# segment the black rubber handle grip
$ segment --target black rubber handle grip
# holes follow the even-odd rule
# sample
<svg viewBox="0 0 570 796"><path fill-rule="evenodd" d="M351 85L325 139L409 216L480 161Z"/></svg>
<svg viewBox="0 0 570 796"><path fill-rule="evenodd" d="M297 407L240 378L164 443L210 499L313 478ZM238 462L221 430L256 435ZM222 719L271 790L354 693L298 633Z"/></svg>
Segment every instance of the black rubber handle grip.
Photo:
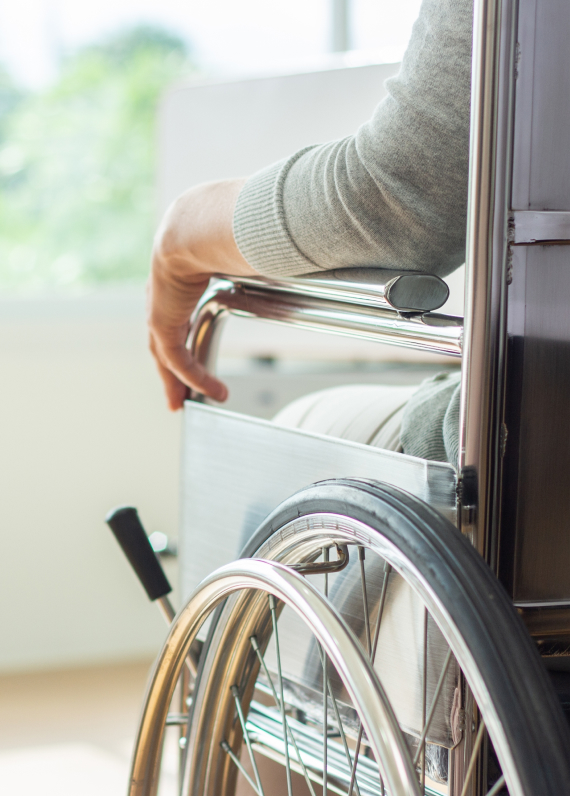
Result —
<svg viewBox="0 0 570 796"><path fill-rule="evenodd" d="M107 515L106 521L138 577L151 601L153 601L170 593L172 588L153 549L141 523L136 508L126 506L114 509Z"/></svg>

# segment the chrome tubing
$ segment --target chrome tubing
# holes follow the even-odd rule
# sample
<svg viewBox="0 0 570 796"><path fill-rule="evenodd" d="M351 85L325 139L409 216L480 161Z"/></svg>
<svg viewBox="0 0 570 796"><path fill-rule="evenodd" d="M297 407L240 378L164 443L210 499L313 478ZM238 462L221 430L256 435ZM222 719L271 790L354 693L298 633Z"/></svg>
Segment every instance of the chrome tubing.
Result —
<svg viewBox="0 0 570 796"><path fill-rule="evenodd" d="M229 314L264 319L313 330L329 332L457 357L462 355L462 318L434 313L402 313L385 305L371 306L341 297L333 300L331 291L325 298L319 286L313 292L304 284L297 292L288 285L223 278L212 282L199 303L193 316L188 345L199 362L207 367L213 367L222 320Z"/></svg>
<svg viewBox="0 0 570 796"><path fill-rule="evenodd" d="M506 305L508 262L508 225L512 160L511 149L515 58L516 0L475 0L471 114L470 166L467 237L465 314L460 421L460 484L462 491L461 526L493 569L497 568L500 492L500 449L506 354Z"/></svg>
<svg viewBox="0 0 570 796"><path fill-rule="evenodd" d="M329 298L336 301L367 306L389 308L408 313L417 313L434 311L442 307L449 297L449 287L441 278L433 274L410 271L405 272L376 268L342 268L309 277L281 279L267 278L241 278L232 280L241 285L257 288L263 285L264 290L270 290L308 296L312 298Z"/></svg>

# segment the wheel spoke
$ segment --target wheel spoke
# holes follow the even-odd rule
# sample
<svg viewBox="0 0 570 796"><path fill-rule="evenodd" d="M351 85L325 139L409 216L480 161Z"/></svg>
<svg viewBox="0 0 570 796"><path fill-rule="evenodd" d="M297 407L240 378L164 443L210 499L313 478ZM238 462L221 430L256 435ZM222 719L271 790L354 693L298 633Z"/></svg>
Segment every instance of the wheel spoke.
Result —
<svg viewBox="0 0 570 796"><path fill-rule="evenodd" d="M348 791L348 796L352 796L353 791L356 780L356 771L361 745L363 733L363 728L362 724L360 724L356 747L354 760L352 766L350 783Z"/></svg>
<svg viewBox="0 0 570 796"><path fill-rule="evenodd" d="M466 796L468 788L476 763L479 750L483 739L485 728L485 723L482 719L479 728L471 755L464 782L463 787L461 792L461 796Z"/></svg>
<svg viewBox="0 0 570 796"><path fill-rule="evenodd" d="M416 765L421 752L425 745L426 737L434 715L437 704L451 660L452 654L451 648L449 649L446 657L442 671L440 675L428 714L424 724L418 747L413 761L415 766Z"/></svg>
<svg viewBox="0 0 570 796"><path fill-rule="evenodd" d="M349 768L350 768L352 772L353 762L345 735L344 729L338 709L338 705L334 696L330 682L330 678L327 677L327 688L333 708L339 731L344 748ZM356 793L360 796L360 793L357 782L355 780ZM321 656L323 654L321 649Z"/></svg>
<svg viewBox="0 0 570 796"><path fill-rule="evenodd" d="M179 741L180 746L179 763L178 792L178 796L182 796L182 793L184 785L184 772L186 768L186 764L189 751L188 741L192 711L193 698L190 694L185 698L186 718L186 732L180 736Z"/></svg>
<svg viewBox="0 0 570 796"><path fill-rule="evenodd" d="M505 778L503 774L499 779L488 792L486 796L496 796L505 784Z"/></svg>
<svg viewBox="0 0 570 796"><path fill-rule="evenodd" d="M166 718L165 726L172 726L187 727L188 723L188 717L186 713L169 713ZM181 737L185 737L183 734Z"/></svg>
<svg viewBox="0 0 570 796"><path fill-rule="evenodd" d="M292 796L292 790L291 773L289 753L289 746L287 738L287 727L284 696L282 672L281 660L277 622L276 605L274 596L269 594L269 603L272 619L274 637L276 649L278 677L281 713L284 735L285 760L288 796Z"/></svg>
<svg viewBox="0 0 570 796"><path fill-rule="evenodd" d="M378 645L381 625L385 603L389 578L391 571L391 565L385 562L384 569L384 574L381 595L375 629L374 638L372 649L371 661L374 665Z"/></svg>
<svg viewBox="0 0 570 796"><path fill-rule="evenodd" d="M250 639L252 646L264 671L266 678L268 680L276 705L280 710L281 704L271 676L261 652L256 636L252 636ZM285 723L287 732L290 738L295 750L297 760L302 767L303 773L307 786L311 792L311 796L315 796L314 789L304 762L300 753L297 742L285 715Z"/></svg>
<svg viewBox="0 0 570 796"><path fill-rule="evenodd" d="M228 741L222 741L220 745L222 749L226 752L247 781L253 790L260 796L259 790L254 782L244 767L239 759L235 754L227 742Z"/></svg>
<svg viewBox="0 0 570 796"><path fill-rule="evenodd" d="M184 729L180 729L178 758L179 762L178 775L178 792L181 793L183 786L183 775L187 754L188 740L190 725L192 698L190 694L190 673L188 667L184 666L179 680L180 694L180 711L184 719Z"/></svg>
<svg viewBox="0 0 570 796"><path fill-rule="evenodd" d="M251 744L251 740L247 728L239 696L239 689L235 685L231 687L231 692L234 698L235 703L244 738L249 752L250 759L257 783L257 790L260 796L265 796L258 769Z"/></svg>
<svg viewBox="0 0 570 796"><path fill-rule="evenodd" d="M428 613L426 608L424 608L423 639L423 665L422 688L422 727L426 727L427 701L427 679L428 635ZM423 792L425 792L425 742L419 745L419 751L421 754L421 773L420 780ZM415 763L418 755L414 759L414 765Z"/></svg>
<svg viewBox="0 0 570 796"><path fill-rule="evenodd" d="M327 665L327 657L325 651L319 646L321 654L323 673L323 796L327 796L328 788L328 740L327 736L328 718L328 693L327 684L328 680ZM328 598L328 574L324 573L324 595ZM324 563L328 562L329 558L329 549L323 546L322 553Z"/></svg>
<svg viewBox="0 0 570 796"><path fill-rule="evenodd" d="M371 661L374 665L378 645L381 626L387 591L387 587L391 569L391 565L385 562L384 569L384 574L381 594L372 647ZM355 780L356 782L356 770L362 741L363 729L362 724L359 729L354 759L352 767L350 784L348 792L348 796L352 796ZM382 790L384 794L384 784L382 778L380 779Z"/></svg>
<svg viewBox="0 0 570 796"><path fill-rule="evenodd" d="M359 545L358 550L358 555L360 567L360 573L362 593L364 618L365 622L365 630L366 634L367 650L369 657L371 656L372 648L368 600L366 583L365 566L365 549Z"/></svg>
<svg viewBox="0 0 570 796"><path fill-rule="evenodd" d="M327 670L327 658L326 654L320 645L319 646L322 664L323 676L323 690L322 694L323 704L323 796L327 796L328 786L327 782L328 778L327 774L328 756L328 741L327 737L328 719L328 704L327 681L328 677Z"/></svg>

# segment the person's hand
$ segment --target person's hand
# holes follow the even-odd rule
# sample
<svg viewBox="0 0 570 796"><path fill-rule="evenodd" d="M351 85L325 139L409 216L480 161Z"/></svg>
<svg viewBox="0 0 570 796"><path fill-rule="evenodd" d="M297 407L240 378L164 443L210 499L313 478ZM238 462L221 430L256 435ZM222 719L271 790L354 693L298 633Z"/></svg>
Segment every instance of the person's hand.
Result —
<svg viewBox="0 0 570 796"><path fill-rule="evenodd" d="M163 381L169 406L173 411L182 407L188 386L220 402L227 398L227 388L194 359L186 348L186 342L190 328L190 317L213 274L242 275L258 275L241 254L234 240L232 224L235 202L245 180L232 180L201 185L191 189L178 198L167 212L156 234L153 250L151 272L147 289L147 315L150 348Z"/></svg>

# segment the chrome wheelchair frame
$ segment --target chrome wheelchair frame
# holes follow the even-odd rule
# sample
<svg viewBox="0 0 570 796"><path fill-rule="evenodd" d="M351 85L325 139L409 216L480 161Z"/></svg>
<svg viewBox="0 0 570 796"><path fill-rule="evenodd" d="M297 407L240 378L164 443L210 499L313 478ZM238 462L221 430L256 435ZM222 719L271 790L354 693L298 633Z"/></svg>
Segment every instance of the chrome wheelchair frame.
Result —
<svg viewBox="0 0 570 796"><path fill-rule="evenodd" d="M150 682L135 752L130 794L156 794L164 729L176 683L182 677L182 746L180 794L234 794L236 786L264 795L254 751L285 766L290 796L294 772L301 792L367 793L529 796L570 792L570 734L535 649L562 681L570 671L570 540L563 527L570 513L570 490L563 488L570 464L563 433L570 428L570 333L563 311L570 294L570 163L565 161L564 124L570 112L558 101L570 59L562 42L570 29L570 10L562 0L475 0L475 10L465 319L395 302L397 275L375 284L335 279L264 280L221 278L211 284L195 313L189 344L200 363L212 369L224 318L235 314L462 357L459 468L291 432L202 405L201 395L191 395L186 407L186 454L183 493L183 533L208 533L215 548L229 517L206 490L225 468L238 483L227 499L233 513L235 558L242 538L245 555L264 561L237 561L212 574L196 570L183 589L193 595L175 618ZM410 719L387 685L390 677L374 659L387 594L394 612L398 598L389 574L395 571L422 606L409 625L417 624L424 665ZM320 719L310 711L318 677L290 682L282 671L276 623L284 606L302 616L316 639L304 648L304 664L321 649L323 705L320 741L311 735ZM262 455L270 435L277 454L293 467L310 447L311 478L258 505L241 503L240 456L250 466ZM361 573L363 623L346 613L328 579L346 566L348 546L358 554L346 572ZM376 556L384 563L367 585L364 561ZM182 551L182 568L193 569L195 535ZM218 436L223 442L206 469L200 456ZM361 745L378 767L356 772ZM427 651L439 661L436 682L428 683ZM198 625L216 607L208 633L198 642ZM323 579L324 596L306 583L311 572ZM276 709L270 714L253 692L274 698ZM437 699L446 693L446 718L439 725ZM263 659L271 643L278 645L269 672ZM277 478L280 472L265 458L259 467ZM317 744L322 760L320 770L307 750ZM270 734L271 721L280 725L280 743ZM373 645L370 616L375 611L378 623ZM329 549L337 549L340 564L329 561ZM342 741L327 741L331 726ZM247 747L250 769L239 755ZM205 525L216 510L218 525ZM328 674L327 661L333 661L337 674ZM186 659L192 675L182 675Z"/></svg>

